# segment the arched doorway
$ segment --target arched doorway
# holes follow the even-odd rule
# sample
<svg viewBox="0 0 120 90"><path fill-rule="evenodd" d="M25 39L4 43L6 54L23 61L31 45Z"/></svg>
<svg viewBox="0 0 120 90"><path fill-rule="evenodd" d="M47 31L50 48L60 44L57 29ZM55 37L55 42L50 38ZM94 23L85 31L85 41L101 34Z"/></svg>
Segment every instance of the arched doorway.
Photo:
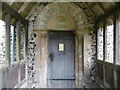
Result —
<svg viewBox="0 0 120 90"><path fill-rule="evenodd" d="M83 50L82 45L83 43L81 42L84 35L83 35L84 33L87 40L88 38L88 34L89 32L87 20L85 15L82 10L75 5L71 3L52 3L44 8L43 10L37 17L34 31L35 31L37 35L36 40L37 47L36 48L36 56L35 60L36 66L35 64L36 70L36 80L40 88L50 87L55 88L59 87L62 88L73 88L77 87L78 84L81 84L82 86L82 75L83 69L82 64L83 60L82 56ZM50 37L51 33L53 33L52 39L51 41ZM52 51L51 53L50 49L51 47ZM69 34L71 35L69 38ZM60 64L65 63L62 65ZM52 55L49 54L53 53L52 54ZM51 58L49 57L50 55L51 57ZM63 59L60 58L64 58L63 57L65 58ZM67 52L66 50L67 48ZM70 63L69 61L70 59Z"/></svg>

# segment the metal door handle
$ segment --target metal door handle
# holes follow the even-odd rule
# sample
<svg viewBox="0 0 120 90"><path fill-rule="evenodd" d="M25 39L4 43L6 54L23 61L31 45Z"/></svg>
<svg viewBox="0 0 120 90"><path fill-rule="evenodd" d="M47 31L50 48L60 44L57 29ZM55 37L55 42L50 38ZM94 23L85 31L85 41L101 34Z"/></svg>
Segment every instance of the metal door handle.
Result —
<svg viewBox="0 0 120 90"><path fill-rule="evenodd" d="M52 62L54 57L54 56L51 52L49 55L49 57L51 60Z"/></svg>

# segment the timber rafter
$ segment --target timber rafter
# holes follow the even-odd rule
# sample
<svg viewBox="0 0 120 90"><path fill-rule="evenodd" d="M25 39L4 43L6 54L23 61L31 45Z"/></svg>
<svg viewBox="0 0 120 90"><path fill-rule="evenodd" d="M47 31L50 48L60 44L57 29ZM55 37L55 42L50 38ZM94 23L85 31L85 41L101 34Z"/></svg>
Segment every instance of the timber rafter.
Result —
<svg viewBox="0 0 120 90"><path fill-rule="evenodd" d="M21 20L21 23L25 25L28 25L28 20L27 20L23 17L15 10L5 2L2 2L2 7L1 5L2 10L3 14L2 12L3 16L8 13L10 13L12 18L15 18L16 21Z"/></svg>
<svg viewBox="0 0 120 90"><path fill-rule="evenodd" d="M120 11L120 2L117 2L115 6L108 11L107 11L102 15L96 18L95 22L98 23L99 23L107 18L117 12Z"/></svg>

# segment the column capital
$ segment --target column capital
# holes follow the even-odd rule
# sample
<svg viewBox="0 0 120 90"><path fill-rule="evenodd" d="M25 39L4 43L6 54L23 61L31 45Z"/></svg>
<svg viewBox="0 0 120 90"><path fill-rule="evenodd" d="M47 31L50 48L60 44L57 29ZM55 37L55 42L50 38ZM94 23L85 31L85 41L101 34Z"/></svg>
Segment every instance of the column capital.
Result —
<svg viewBox="0 0 120 90"><path fill-rule="evenodd" d="M48 34L48 31L41 31L40 34L41 38L47 38Z"/></svg>
<svg viewBox="0 0 120 90"><path fill-rule="evenodd" d="M75 34L75 38L81 39L79 38L83 37L81 36L85 34L80 32L82 31L76 31Z"/></svg>
<svg viewBox="0 0 120 90"><path fill-rule="evenodd" d="M48 34L48 31L42 30L34 30L34 33L35 31L37 35L40 35L40 38L47 38Z"/></svg>

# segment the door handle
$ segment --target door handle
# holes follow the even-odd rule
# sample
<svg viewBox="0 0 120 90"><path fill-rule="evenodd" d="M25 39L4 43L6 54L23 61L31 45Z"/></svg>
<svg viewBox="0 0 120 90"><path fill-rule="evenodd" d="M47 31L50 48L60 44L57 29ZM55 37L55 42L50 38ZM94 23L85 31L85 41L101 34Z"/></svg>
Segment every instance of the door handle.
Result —
<svg viewBox="0 0 120 90"><path fill-rule="evenodd" d="M51 52L49 55L49 57L51 60L52 62L54 57L54 56Z"/></svg>

